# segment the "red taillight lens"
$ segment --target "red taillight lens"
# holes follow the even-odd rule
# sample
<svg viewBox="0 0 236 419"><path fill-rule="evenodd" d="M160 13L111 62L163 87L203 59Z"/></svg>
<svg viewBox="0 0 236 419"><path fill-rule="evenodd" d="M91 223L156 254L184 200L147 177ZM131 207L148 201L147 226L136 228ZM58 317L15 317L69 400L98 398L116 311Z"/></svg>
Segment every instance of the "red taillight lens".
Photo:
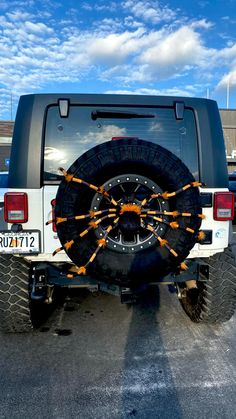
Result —
<svg viewBox="0 0 236 419"><path fill-rule="evenodd" d="M214 194L214 219L220 221L228 221L233 219L234 217L234 194L230 192L217 192L215 193Z"/></svg>
<svg viewBox="0 0 236 419"><path fill-rule="evenodd" d="M52 226L53 232L57 232L56 224L55 219L55 213L56 199L54 199L51 201L52 211L52 219L53 221Z"/></svg>
<svg viewBox="0 0 236 419"><path fill-rule="evenodd" d="M26 193L18 192L7 192L4 196L4 217L6 222L9 223L24 223L28 221L28 202L27 195Z"/></svg>

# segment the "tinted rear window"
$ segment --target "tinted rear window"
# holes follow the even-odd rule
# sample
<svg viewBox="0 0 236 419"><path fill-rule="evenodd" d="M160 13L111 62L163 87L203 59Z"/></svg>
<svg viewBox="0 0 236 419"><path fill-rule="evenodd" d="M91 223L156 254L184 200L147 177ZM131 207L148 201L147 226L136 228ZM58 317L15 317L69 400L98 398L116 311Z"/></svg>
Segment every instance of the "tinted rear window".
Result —
<svg viewBox="0 0 236 419"><path fill-rule="evenodd" d="M236 176L234 177L229 177L229 190L233 192L236 192Z"/></svg>
<svg viewBox="0 0 236 419"><path fill-rule="evenodd" d="M51 106L47 112L45 138L44 180L49 182L54 180L59 179L58 167L63 166L66 170L81 155L88 150L97 145L107 141L111 141L113 137L134 137L149 141L162 146L169 150L181 159L191 171L196 179L198 179L198 158L197 135L194 114L191 109L184 109L184 120L177 120L175 116L174 108L140 108L133 107L129 108L115 107L103 108L86 106L70 106L69 117L65 118L60 117L58 106ZM100 111L99 117L93 119L93 114ZM125 113L136 114L137 116L125 117ZM108 110L108 116L105 114Z"/></svg>
<svg viewBox="0 0 236 419"><path fill-rule="evenodd" d="M0 173L0 188L7 188L8 186L8 174Z"/></svg>

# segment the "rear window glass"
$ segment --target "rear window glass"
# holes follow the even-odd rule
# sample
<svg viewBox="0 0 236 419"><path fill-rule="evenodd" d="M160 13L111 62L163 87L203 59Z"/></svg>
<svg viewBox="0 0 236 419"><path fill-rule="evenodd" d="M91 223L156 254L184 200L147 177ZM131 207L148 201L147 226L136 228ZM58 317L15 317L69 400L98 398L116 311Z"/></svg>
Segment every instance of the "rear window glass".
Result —
<svg viewBox="0 0 236 419"><path fill-rule="evenodd" d="M8 186L8 173L1 173L0 171L0 188L7 188Z"/></svg>
<svg viewBox="0 0 236 419"><path fill-rule="evenodd" d="M70 106L69 115L66 119L60 117L58 106L51 106L47 112L45 138L44 169L44 180L48 182L55 180L60 179L60 173L57 168L61 166L68 169L73 162L86 151L97 145L107 141L111 141L113 137L131 137L138 138L158 144L169 150L181 159L190 170L196 179L198 179L198 155L196 125L193 111L185 108L183 120L177 120L175 116L174 108L161 108L111 107L107 108L103 107L77 106Z"/></svg>
<svg viewBox="0 0 236 419"><path fill-rule="evenodd" d="M234 177L229 177L229 190L235 192L236 192L236 176Z"/></svg>

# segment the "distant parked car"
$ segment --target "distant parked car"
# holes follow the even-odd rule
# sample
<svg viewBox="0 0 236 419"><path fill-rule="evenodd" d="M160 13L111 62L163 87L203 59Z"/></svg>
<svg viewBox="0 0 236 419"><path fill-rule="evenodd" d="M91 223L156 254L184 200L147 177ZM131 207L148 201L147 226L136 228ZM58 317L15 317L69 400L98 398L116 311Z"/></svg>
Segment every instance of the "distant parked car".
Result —
<svg viewBox="0 0 236 419"><path fill-rule="evenodd" d="M4 201L4 195L6 191L7 193L8 183L8 172L0 172L0 211L3 207Z"/></svg>
<svg viewBox="0 0 236 419"><path fill-rule="evenodd" d="M234 223L236 219L236 171L235 171L229 174L229 190L234 193L235 201L235 214Z"/></svg>

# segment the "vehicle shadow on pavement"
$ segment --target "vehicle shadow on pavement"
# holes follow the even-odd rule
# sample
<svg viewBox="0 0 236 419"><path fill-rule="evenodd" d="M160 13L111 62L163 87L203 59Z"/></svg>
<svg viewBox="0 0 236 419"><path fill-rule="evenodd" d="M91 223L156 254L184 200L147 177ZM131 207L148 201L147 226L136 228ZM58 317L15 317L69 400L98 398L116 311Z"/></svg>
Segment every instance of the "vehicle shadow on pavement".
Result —
<svg viewBox="0 0 236 419"><path fill-rule="evenodd" d="M160 296L158 286L153 286L143 297L138 303L132 305L132 318L130 324L125 351L125 359L123 373L122 396L124 417L151 418L168 418L172 417L176 419L183 417L181 407L178 401L178 395L175 389L175 384L173 380L170 365L166 354L165 345L162 340L163 326L161 323L163 321L158 314L160 302Z"/></svg>
<svg viewBox="0 0 236 419"><path fill-rule="evenodd" d="M117 297L100 293L90 293L86 290L68 294L65 305L57 309L42 329L35 330L32 334L1 335L0 344L1 349L0 368L0 418L13 418L108 419L145 418L149 419L218 418L233 418L235 409L236 358L235 351L235 317L223 326L200 325L192 324L179 306L179 302L161 285L161 303L160 307L158 287L154 288L137 303L130 306L121 305Z"/></svg>

